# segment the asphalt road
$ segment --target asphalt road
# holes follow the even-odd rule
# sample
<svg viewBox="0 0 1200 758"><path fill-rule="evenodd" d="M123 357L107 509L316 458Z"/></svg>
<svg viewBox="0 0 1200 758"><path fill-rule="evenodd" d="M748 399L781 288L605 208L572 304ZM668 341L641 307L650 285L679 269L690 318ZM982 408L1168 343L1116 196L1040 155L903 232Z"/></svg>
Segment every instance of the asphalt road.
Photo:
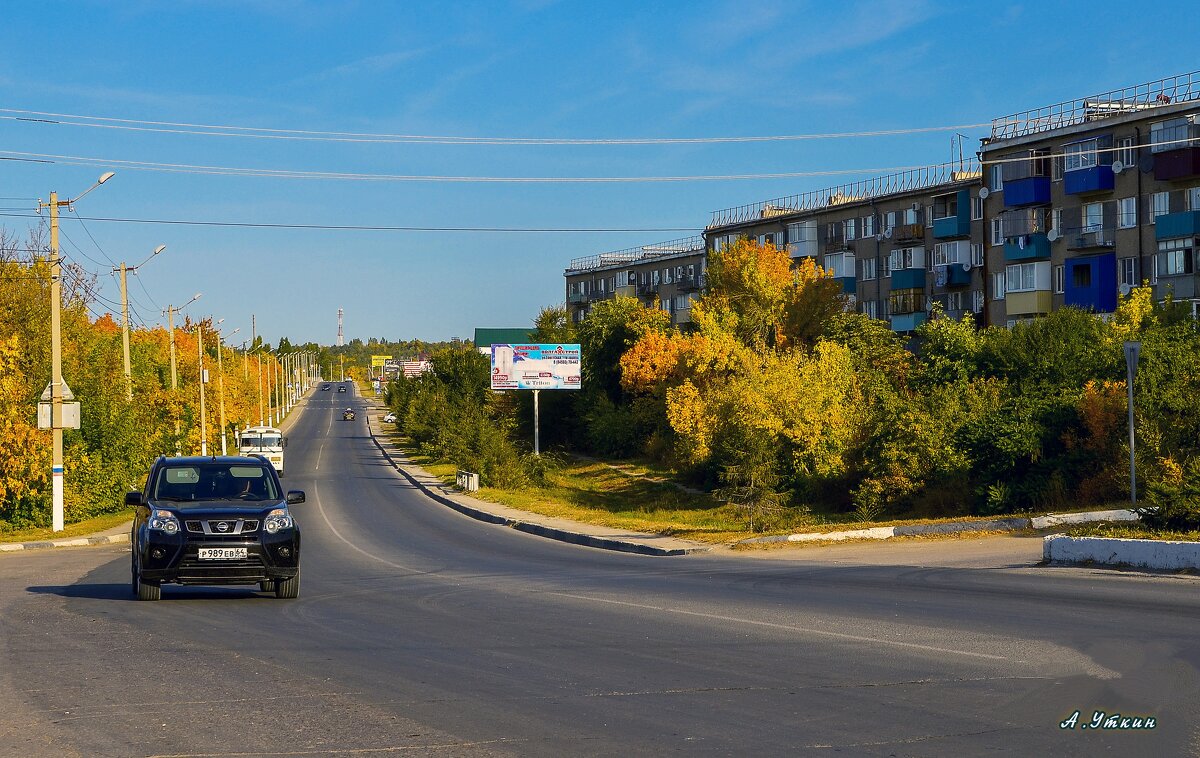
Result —
<svg viewBox="0 0 1200 758"><path fill-rule="evenodd" d="M340 419L353 395L317 391L289 435L286 486L307 491L308 503L294 508L303 531L301 598L288 602L238 588L165 588L160 603L140 603L129 598L127 550L87 548L0 555L0 755L162 756L337 755L994 755L1186 755L1199 753L1200 579L1018 565L977 568L898 561L881 551L879 563L831 560L825 551L786 558L712 555L652 558L567 545L467 519L415 492L378 454L362 420ZM1086 724L1095 711L1156 717L1155 730L1059 729L1059 723L1077 709ZM932 557L946 543L929 542Z"/></svg>

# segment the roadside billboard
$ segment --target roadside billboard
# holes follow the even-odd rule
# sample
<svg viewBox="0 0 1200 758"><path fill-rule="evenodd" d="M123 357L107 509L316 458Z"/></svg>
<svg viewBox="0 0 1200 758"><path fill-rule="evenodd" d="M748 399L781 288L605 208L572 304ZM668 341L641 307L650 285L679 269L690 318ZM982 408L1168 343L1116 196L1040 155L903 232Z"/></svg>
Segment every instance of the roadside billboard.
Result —
<svg viewBox="0 0 1200 758"><path fill-rule="evenodd" d="M491 389L496 390L525 389L532 390L555 389L577 390L581 388L581 350L579 344L492 344L491 349Z"/></svg>
<svg viewBox="0 0 1200 758"><path fill-rule="evenodd" d="M393 358L391 355L371 355L371 368L380 368L384 366L385 362Z"/></svg>

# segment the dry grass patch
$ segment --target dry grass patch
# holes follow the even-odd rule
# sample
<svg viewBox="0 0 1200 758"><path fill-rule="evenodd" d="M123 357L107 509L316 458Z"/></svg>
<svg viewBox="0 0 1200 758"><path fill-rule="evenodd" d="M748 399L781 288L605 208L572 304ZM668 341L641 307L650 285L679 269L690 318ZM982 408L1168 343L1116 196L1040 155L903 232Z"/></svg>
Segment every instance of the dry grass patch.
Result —
<svg viewBox="0 0 1200 758"><path fill-rule="evenodd" d="M130 523L132 519L132 512L126 511L113 514L107 514L78 522L67 524L62 532L54 532L49 528L38 528L9 531L0 531L0 542L8 543L65 539L91 535L118 526Z"/></svg>

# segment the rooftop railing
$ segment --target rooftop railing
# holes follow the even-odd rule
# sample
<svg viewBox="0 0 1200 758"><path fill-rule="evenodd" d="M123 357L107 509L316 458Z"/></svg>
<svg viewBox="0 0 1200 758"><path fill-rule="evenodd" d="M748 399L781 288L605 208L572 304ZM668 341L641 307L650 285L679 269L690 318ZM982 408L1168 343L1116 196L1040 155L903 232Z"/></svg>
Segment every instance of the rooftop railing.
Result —
<svg viewBox="0 0 1200 758"><path fill-rule="evenodd" d="M1156 108L1176 103L1200 99L1200 70L1188 73L1017 113L992 120L992 140L1007 139L1051 130L1121 114Z"/></svg>
<svg viewBox="0 0 1200 758"><path fill-rule="evenodd" d="M964 161L917 168L805 193L714 211L708 229L770 218L807 211L819 210L846 204L863 202L896 193L929 188L944 184L981 178L980 164L975 158Z"/></svg>
<svg viewBox="0 0 1200 758"><path fill-rule="evenodd" d="M573 259L567 269L568 274L582 272L672 255L687 253L700 252L705 249L704 237L694 236L686 238L652 244L580 258Z"/></svg>

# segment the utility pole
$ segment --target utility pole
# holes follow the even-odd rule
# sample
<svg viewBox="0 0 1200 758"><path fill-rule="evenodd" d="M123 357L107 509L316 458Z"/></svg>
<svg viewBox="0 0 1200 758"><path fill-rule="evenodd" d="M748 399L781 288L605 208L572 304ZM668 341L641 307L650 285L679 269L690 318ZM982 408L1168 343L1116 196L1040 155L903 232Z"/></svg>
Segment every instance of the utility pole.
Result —
<svg viewBox="0 0 1200 758"><path fill-rule="evenodd" d="M205 378L202 322L198 322L196 328L198 352L198 368L201 432L200 455L208 456L207 443L207 431L205 397Z"/></svg>
<svg viewBox="0 0 1200 758"><path fill-rule="evenodd" d="M218 362L218 376L220 401L219 408L219 416L221 448L221 456L227 456L227 450L225 406L225 397L223 375L223 337L218 331L218 348L217 352ZM236 330L231 334L236 333Z"/></svg>
<svg viewBox="0 0 1200 758"><path fill-rule="evenodd" d="M196 293L186 304L176 307L169 304L164 313L168 316L170 341L169 340L170 350L171 384L173 395L178 391L178 381L174 322L174 314L201 297L201 293ZM175 425L176 456L182 455L180 436L180 420L176 414Z"/></svg>
<svg viewBox="0 0 1200 758"><path fill-rule="evenodd" d="M263 376L262 372L261 357L256 354L256 363L258 375L258 384L259 412L259 426L263 426L265 422L264 410Z"/></svg>
<svg viewBox="0 0 1200 758"><path fill-rule="evenodd" d="M128 267L123 261L118 268L113 268L114 273L119 271L120 275L121 298L122 302L122 318L123 364L127 393L127 401L132 401L132 388L130 342L130 330L129 303L127 289L127 272L132 271L136 274L137 270L155 256L165 250L166 245L159 245L146 260L136 266Z"/></svg>

